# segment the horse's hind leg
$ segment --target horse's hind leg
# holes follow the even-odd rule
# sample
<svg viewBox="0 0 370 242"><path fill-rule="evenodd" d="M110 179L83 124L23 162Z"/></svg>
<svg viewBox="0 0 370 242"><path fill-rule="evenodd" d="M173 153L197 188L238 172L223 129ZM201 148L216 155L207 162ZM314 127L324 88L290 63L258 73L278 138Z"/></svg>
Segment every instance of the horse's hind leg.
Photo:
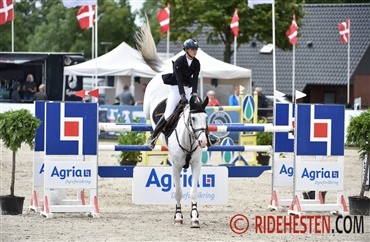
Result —
<svg viewBox="0 0 370 242"><path fill-rule="evenodd" d="M174 196L176 200L176 208L174 218L174 223L175 225L179 224L183 224L183 216L181 210L181 205L182 191L180 181L180 173L182 169L182 167L177 167L175 163L174 163L172 167L173 169L173 177L175 184L175 194Z"/></svg>
<svg viewBox="0 0 370 242"><path fill-rule="evenodd" d="M197 187L201 170L201 163L199 162L195 162L195 163L191 165L192 173L192 186L190 191L192 203L191 206L191 214L190 212L191 220L191 228L200 228L199 218L199 214L197 208L197 200L198 196L197 191Z"/></svg>

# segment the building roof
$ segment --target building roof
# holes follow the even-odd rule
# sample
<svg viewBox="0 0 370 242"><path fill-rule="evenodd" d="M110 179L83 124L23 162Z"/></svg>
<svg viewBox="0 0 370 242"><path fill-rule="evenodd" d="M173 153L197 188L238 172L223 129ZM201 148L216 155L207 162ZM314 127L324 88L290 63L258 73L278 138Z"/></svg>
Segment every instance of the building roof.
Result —
<svg viewBox="0 0 370 242"><path fill-rule="evenodd" d="M368 48L370 48L370 4L305 4L303 8L306 14L302 21L303 26L299 26L300 37L298 38L295 53L295 89L301 91L308 85L347 85L347 77L348 45L340 42L338 23L343 22L349 18L350 22L350 75L352 76ZM252 70L252 80L255 86L259 86L263 88L265 94L273 94L273 54L260 54L260 50L265 44L257 42L255 46L250 43L241 45L237 51L237 65ZM276 86L278 90L288 95L292 94L292 51L283 51L277 48L276 53ZM208 54L222 61L224 48L223 44L217 45L207 44L206 40L209 29L206 28L201 35L197 37L200 47ZM166 41L164 38L157 47L159 52L166 52ZM177 53L182 46L170 43L170 52ZM312 48L307 44L312 42ZM240 19L240 24L244 24ZM233 55L230 60L233 61Z"/></svg>

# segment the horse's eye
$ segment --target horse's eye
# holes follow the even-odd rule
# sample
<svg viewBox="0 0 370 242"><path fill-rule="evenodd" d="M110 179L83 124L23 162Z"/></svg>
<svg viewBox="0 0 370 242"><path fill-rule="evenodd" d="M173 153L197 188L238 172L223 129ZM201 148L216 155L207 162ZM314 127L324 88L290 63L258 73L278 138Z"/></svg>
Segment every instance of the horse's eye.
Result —
<svg viewBox="0 0 370 242"><path fill-rule="evenodd" d="M195 120L194 116L193 118L192 116L192 122L196 121Z"/></svg>

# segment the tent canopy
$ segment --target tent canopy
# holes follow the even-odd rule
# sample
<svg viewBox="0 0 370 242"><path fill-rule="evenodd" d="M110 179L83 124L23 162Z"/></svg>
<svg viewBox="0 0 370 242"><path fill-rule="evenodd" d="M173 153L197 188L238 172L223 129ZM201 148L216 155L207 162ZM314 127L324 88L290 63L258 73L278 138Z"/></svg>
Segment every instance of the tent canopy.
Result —
<svg viewBox="0 0 370 242"><path fill-rule="evenodd" d="M150 69L150 67L144 63L141 55L138 51L134 49L124 42L122 42L119 46L107 53L95 59L90 60L76 65L69 66L64 68L64 75L91 76L136 76L150 78L154 77L157 73Z"/></svg>

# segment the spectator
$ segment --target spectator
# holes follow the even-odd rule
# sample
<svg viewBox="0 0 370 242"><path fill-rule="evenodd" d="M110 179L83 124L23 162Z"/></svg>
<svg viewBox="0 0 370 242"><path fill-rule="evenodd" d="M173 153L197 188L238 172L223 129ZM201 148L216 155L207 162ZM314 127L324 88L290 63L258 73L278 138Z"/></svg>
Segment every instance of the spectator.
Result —
<svg viewBox="0 0 370 242"><path fill-rule="evenodd" d="M38 92L35 94L33 99L34 101L39 100L47 100L48 98L47 99L47 94L44 92L45 86L46 85L42 84L39 87L39 92Z"/></svg>
<svg viewBox="0 0 370 242"><path fill-rule="evenodd" d="M145 96L146 87L147 89L147 85L148 84L144 83L142 85L142 90ZM135 105L143 105L143 100L138 100L140 101L137 101Z"/></svg>
<svg viewBox="0 0 370 242"><path fill-rule="evenodd" d="M232 106L238 106L239 104L239 100L240 88L238 85L236 88L235 86L234 92L235 93L231 95L229 99L229 105Z"/></svg>
<svg viewBox="0 0 370 242"><path fill-rule="evenodd" d="M14 103L21 103L24 101L22 101L19 93L20 87L20 86L19 82L14 82L12 88L13 86L13 90L11 98L13 104Z"/></svg>
<svg viewBox="0 0 370 242"><path fill-rule="evenodd" d="M37 91L37 86L35 82L34 83L34 78L32 74L28 74L26 79L26 83L23 86L23 90L24 100L27 101L33 101L33 98L35 94Z"/></svg>
<svg viewBox="0 0 370 242"><path fill-rule="evenodd" d="M129 86L127 85L125 85L123 89L124 91L121 93L117 95L116 95L115 99L119 100L120 101L120 105L134 105L135 103L134 97L133 96L129 89Z"/></svg>
<svg viewBox="0 0 370 242"><path fill-rule="evenodd" d="M260 108L267 108L268 106L267 98L266 97L262 92L262 88L258 87L256 87L255 89L255 93L256 91L258 95L258 119L266 119L267 114L267 110L260 110Z"/></svg>
<svg viewBox="0 0 370 242"><path fill-rule="evenodd" d="M207 95L209 99L207 107L208 106L220 106L220 103L216 97L215 99L215 92L211 90L207 92Z"/></svg>

